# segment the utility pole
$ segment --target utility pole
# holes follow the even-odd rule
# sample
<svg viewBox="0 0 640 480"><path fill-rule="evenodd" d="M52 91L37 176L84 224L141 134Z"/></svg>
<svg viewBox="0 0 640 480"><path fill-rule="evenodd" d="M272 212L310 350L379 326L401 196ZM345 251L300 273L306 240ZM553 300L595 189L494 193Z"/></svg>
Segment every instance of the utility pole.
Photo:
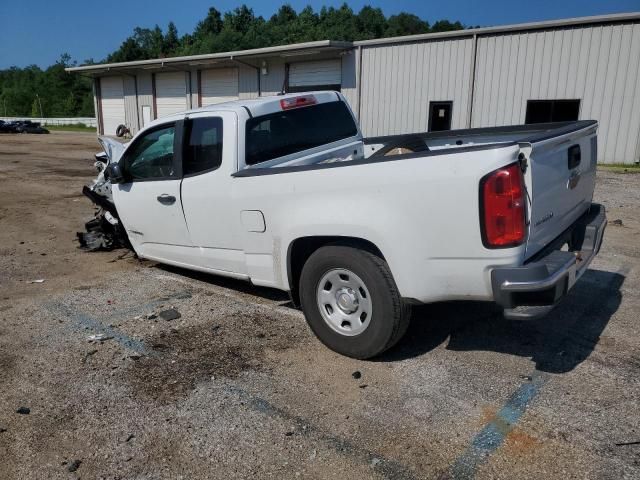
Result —
<svg viewBox="0 0 640 480"><path fill-rule="evenodd" d="M43 117L43 112L40 98L38 93L36 93L36 96L39 104L40 112L40 117L41 119L45 117Z"/></svg>

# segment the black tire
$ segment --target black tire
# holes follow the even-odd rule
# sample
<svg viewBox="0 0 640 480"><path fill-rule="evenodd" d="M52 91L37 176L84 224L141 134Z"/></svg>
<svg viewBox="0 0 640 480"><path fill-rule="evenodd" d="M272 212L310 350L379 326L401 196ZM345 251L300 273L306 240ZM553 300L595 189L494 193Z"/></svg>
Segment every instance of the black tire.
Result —
<svg viewBox="0 0 640 480"><path fill-rule="evenodd" d="M119 137L119 138L124 136L127 130L126 126L122 124L121 124L117 127L116 132L116 136Z"/></svg>
<svg viewBox="0 0 640 480"><path fill-rule="evenodd" d="M411 307L403 302L387 263L380 257L368 251L355 247L340 245L329 245L319 249L312 254L303 267L299 285L301 304L308 324L319 340L332 350L346 356L359 359L367 359L377 356L395 345L406 332L410 321ZM317 300L317 291L318 285L323 276L332 269L346 269L356 274L365 284L370 294L373 308L369 325L362 333L352 336L347 336L337 332L329 326L322 316Z"/></svg>

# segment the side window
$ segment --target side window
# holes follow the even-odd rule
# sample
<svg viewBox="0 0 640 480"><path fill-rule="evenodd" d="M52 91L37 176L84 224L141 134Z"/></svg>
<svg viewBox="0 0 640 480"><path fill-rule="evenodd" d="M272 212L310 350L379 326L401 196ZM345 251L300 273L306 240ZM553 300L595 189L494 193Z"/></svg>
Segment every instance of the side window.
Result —
<svg viewBox="0 0 640 480"><path fill-rule="evenodd" d="M132 181L141 180L170 178L175 176L173 161L174 157L174 141L175 127L173 124L156 129L140 137L136 141L125 154L124 159L124 167L125 173Z"/></svg>
<svg viewBox="0 0 640 480"><path fill-rule="evenodd" d="M183 175L191 175L213 170L220 167L222 160L222 119L218 117L208 117L206 118L197 118L190 121L187 126L187 131L183 157Z"/></svg>

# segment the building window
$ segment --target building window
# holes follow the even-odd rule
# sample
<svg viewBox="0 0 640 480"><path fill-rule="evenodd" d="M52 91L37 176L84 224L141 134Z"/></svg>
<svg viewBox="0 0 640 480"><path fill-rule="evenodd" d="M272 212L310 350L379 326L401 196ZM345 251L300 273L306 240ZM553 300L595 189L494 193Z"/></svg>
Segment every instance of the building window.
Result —
<svg viewBox="0 0 640 480"><path fill-rule="evenodd" d="M451 129L452 108L453 102L451 101L431 101L429 107L428 131L442 131Z"/></svg>
<svg viewBox="0 0 640 480"><path fill-rule="evenodd" d="M529 124L553 122L574 121L578 120L580 103L580 99L572 99L568 100L528 100L527 105L525 123Z"/></svg>

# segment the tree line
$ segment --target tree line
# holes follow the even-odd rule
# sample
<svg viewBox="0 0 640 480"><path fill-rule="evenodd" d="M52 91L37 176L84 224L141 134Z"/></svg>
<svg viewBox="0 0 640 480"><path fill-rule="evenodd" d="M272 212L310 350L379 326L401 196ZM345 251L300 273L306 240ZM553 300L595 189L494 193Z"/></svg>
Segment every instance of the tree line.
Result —
<svg viewBox="0 0 640 480"><path fill-rule="evenodd" d="M440 20L432 24L411 13L403 12L386 17L380 8L366 6L356 13L346 3L339 7L323 7L317 12L309 5L298 13L288 3L280 7L277 12L268 19L255 15L252 9L244 5L223 14L212 6L191 33L180 36L174 23L170 22L165 31L157 25L153 28L136 27L131 35L113 52L102 61L110 63L249 49L326 39L351 41L456 30L465 28L459 21ZM91 84L90 80L79 75L68 75L63 68L77 64L65 53L55 64L43 70L34 65L23 68L14 67L0 71L0 115L9 116L57 117L62 116L94 116L94 109ZM83 63L95 63L91 58Z"/></svg>

